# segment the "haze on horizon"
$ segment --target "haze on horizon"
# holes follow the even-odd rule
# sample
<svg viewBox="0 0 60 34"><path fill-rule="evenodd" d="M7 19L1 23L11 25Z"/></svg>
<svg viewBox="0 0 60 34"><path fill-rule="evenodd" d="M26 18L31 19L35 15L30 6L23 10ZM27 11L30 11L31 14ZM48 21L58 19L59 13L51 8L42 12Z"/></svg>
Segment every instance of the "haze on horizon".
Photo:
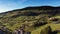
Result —
<svg viewBox="0 0 60 34"><path fill-rule="evenodd" d="M19 9L29 6L42 6L46 5L51 6L60 6L60 0L0 0L0 14L2 12L11 11L9 10Z"/></svg>

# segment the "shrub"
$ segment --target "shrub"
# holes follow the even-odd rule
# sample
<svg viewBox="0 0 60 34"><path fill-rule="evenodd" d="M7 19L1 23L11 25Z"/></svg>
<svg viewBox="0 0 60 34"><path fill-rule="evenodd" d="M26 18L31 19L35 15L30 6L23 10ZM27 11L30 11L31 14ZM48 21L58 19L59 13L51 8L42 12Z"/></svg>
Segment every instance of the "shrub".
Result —
<svg viewBox="0 0 60 34"><path fill-rule="evenodd" d="M41 30L40 34L50 34L51 32L51 30L50 26L47 27Z"/></svg>

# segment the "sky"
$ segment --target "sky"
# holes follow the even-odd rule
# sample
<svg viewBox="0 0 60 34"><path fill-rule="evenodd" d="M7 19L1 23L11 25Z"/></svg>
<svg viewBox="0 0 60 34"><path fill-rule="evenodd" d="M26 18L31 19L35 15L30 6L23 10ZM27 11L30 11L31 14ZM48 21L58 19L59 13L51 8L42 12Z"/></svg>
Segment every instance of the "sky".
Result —
<svg viewBox="0 0 60 34"><path fill-rule="evenodd" d="M23 7L35 6L46 6L44 5L53 6L60 6L60 0L0 0L0 13L13 10L18 9L25 8Z"/></svg>

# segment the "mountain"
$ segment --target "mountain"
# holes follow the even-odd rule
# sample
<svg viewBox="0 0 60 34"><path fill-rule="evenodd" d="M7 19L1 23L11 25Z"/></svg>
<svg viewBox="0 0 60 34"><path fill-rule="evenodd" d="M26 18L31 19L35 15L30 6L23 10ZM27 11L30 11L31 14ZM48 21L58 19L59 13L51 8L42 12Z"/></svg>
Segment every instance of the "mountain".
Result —
<svg viewBox="0 0 60 34"><path fill-rule="evenodd" d="M44 25L46 25L46 24L50 24L51 28L53 28L54 31L54 28L52 27L60 25L60 24L57 25L57 24L55 25L54 23L52 26L51 25L50 23L57 22L57 23L60 22L59 20L60 20L60 7L53 7L53 6L35 6L35 7L26 7L21 9L16 9L17 10L7 11L8 12L0 13L0 27L1 27L4 25L8 28L12 30L15 30L17 28L18 29L21 25L27 25L27 27L25 28L25 31L31 31L32 32L33 31L33 34L35 31L38 31L40 29L41 26L44 27ZM59 20L58 21L51 21L49 20L50 18L59 18ZM57 29L56 27L55 30ZM49 23L49 22L51 22ZM60 27L60 26L58 28ZM30 29L30 28L32 28ZM43 26L42 25L43 25ZM37 33L36 34L37 34Z"/></svg>
<svg viewBox="0 0 60 34"><path fill-rule="evenodd" d="M60 7L47 6L37 6L35 7L27 7L22 9L18 9L6 12L2 13L0 13L0 15L6 16L7 16L7 14L11 13L9 14L19 15L38 15L43 13L44 15L44 13L49 14L53 13L51 14L57 14L58 13L59 14L60 13L59 8L60 10ZM9 15L8 14L8 16L9 16ZM3 16L1 16L1 17L2 17Z"/></svg>

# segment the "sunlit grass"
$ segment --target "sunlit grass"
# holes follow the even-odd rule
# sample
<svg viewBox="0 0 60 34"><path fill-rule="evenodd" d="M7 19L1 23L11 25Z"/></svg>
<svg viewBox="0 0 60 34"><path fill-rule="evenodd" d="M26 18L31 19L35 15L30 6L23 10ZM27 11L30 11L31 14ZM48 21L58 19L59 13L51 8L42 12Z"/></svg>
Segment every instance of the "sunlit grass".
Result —
<svg viewBox="0 0 60 34"><path fill-rule="evenodd" d="M60 24L47 24L45 25L40 27L33 31L32 32L31 34L40 34L41 30L46 27L49 26L51 27L52 31L58 30L59 27L60 29Z"/></svg>

